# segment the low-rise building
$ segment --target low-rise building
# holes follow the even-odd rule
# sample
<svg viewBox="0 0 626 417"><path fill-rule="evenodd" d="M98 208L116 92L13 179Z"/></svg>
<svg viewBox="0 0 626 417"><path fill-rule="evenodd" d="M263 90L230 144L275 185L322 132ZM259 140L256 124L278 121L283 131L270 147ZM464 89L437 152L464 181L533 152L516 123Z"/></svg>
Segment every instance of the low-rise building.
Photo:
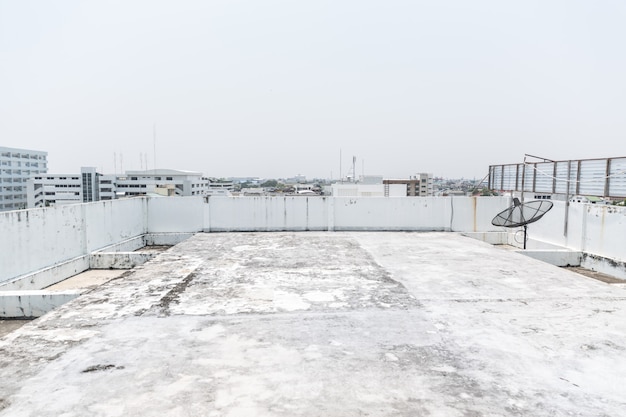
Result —
<svg viewBox="0 0 626 417"><path fill-rule="evenodd" d="M80 174L54 174L34 175L27 182L27 208L46 207L55 205L72 204L86 202L99 201L99 178L101 174L97 173L96 168L90 167L83 167Z"/></svg>
<svg viewBox="0 0 626 417"><path fill-rule="evenodd" d="M233 191L235 190L234 181L212 178L208 178L207 190L206 195L211 196L231 196Z"/></svg>
<svg viewBox="0 0 626 417"><path fill-rule="evenodd" d="M103 175L97 172L95 168L83 167L80 174L57 174L35 175L28 181L27 204L29 208L114 199L146 195L179 196L207 195L209 188L209 180L199 172L160 169L143 171L128 171L123 175Z"/></svg>
<svg viewBox="0 0 626 417"><path fill-rule="evenodd" d="M158 190L158 188L173 189L173 191L167 191L166 195L186 196L199 195L206 195L208 190L208 179L203 177L202 173L198 172L164 169L154 169L156 170L136 171L126 171L125 175L105 175L100 178L100 200L111 200L117 198L137 196L141 195L158 194L163 195L163 190Z"/></svg>

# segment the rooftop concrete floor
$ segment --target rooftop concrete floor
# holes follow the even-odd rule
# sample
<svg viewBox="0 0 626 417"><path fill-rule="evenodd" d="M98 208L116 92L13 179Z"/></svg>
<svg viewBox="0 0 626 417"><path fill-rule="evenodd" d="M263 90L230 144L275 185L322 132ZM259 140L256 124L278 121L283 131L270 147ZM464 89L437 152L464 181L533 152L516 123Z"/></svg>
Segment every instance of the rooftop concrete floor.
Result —
<svg viewBox="0 0 626 417"><path fill-rule="evenodd" d="M245 233L199 234L174 247L125 276L110 281L0 339L0 416L494 416L623 416L626 408L626 290L452 233L309 233Z"/></svg>
<svg viewBox="0 0 626 417"><path fill-rule="evenodd" d="M0 337L1 337L21 327L29 322L31 320L10 320L0 319Z"/></svg>

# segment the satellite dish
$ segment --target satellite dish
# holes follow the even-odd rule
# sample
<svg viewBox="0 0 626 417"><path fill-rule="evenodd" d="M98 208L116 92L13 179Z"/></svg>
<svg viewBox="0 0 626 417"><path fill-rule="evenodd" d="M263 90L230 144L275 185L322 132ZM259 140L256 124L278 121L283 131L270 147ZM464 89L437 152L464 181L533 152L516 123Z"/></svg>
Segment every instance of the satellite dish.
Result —
<svg viewBox="0 0 626 417"><path fill-rule="evenodd" d="M513 198L514 205L499 213L492 219L492 224L495 226L510 227L508 228L519 227L524 227L524 249L526 249L527 231L527 225L538 220L553 207L553 203L547 200L536 200L525 203L521 203L518 198Z"/></svg>

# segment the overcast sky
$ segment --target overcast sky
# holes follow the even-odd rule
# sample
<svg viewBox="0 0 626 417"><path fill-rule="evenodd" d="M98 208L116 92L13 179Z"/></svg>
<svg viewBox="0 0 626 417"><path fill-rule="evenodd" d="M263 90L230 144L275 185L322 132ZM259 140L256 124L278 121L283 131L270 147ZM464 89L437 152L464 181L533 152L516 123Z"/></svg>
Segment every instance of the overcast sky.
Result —
<svg viewBox="0 0 626 417"><path fill-rule="evenodd" d="M131 169L160 168L198 170L209 176L311 177L339 177L340 159L345 176L356 155L358 173L404 178L421 171L451 178L483 178L490 164L522 162L525 153L558 160L626 156L626 3L622 1L530 0L328 1L188 0L58 1L0 0L0 145L48 151L50 173L78 172L81 166L95 166L105 173Z"/></svg>

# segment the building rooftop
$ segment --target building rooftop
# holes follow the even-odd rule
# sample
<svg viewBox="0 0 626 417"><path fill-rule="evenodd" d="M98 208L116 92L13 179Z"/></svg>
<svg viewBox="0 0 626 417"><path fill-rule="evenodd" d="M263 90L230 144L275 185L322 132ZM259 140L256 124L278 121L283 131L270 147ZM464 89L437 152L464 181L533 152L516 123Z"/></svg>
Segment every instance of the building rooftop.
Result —
<svg viewBox="0 0 626 417"><path fill-rule="evenodd" d="M140 176L141 175L172 175L185 176L189 175L194 176L202 176L202 172L182 170L168 169L151 169L149 170L129 170L124 173L129 176L134 175Z"/></svg>
<svg viewBox="0 0 626 417"><path fill-rule="evenodd" d="M427 232L277 232L273 233L199 233L117 279L113 279L0 339L0 416L314 416L404 416L431 415L618 416L626 409L622 386L626 372L626 289L623 284L609 285L516 253L453 233Z"/></svg>

